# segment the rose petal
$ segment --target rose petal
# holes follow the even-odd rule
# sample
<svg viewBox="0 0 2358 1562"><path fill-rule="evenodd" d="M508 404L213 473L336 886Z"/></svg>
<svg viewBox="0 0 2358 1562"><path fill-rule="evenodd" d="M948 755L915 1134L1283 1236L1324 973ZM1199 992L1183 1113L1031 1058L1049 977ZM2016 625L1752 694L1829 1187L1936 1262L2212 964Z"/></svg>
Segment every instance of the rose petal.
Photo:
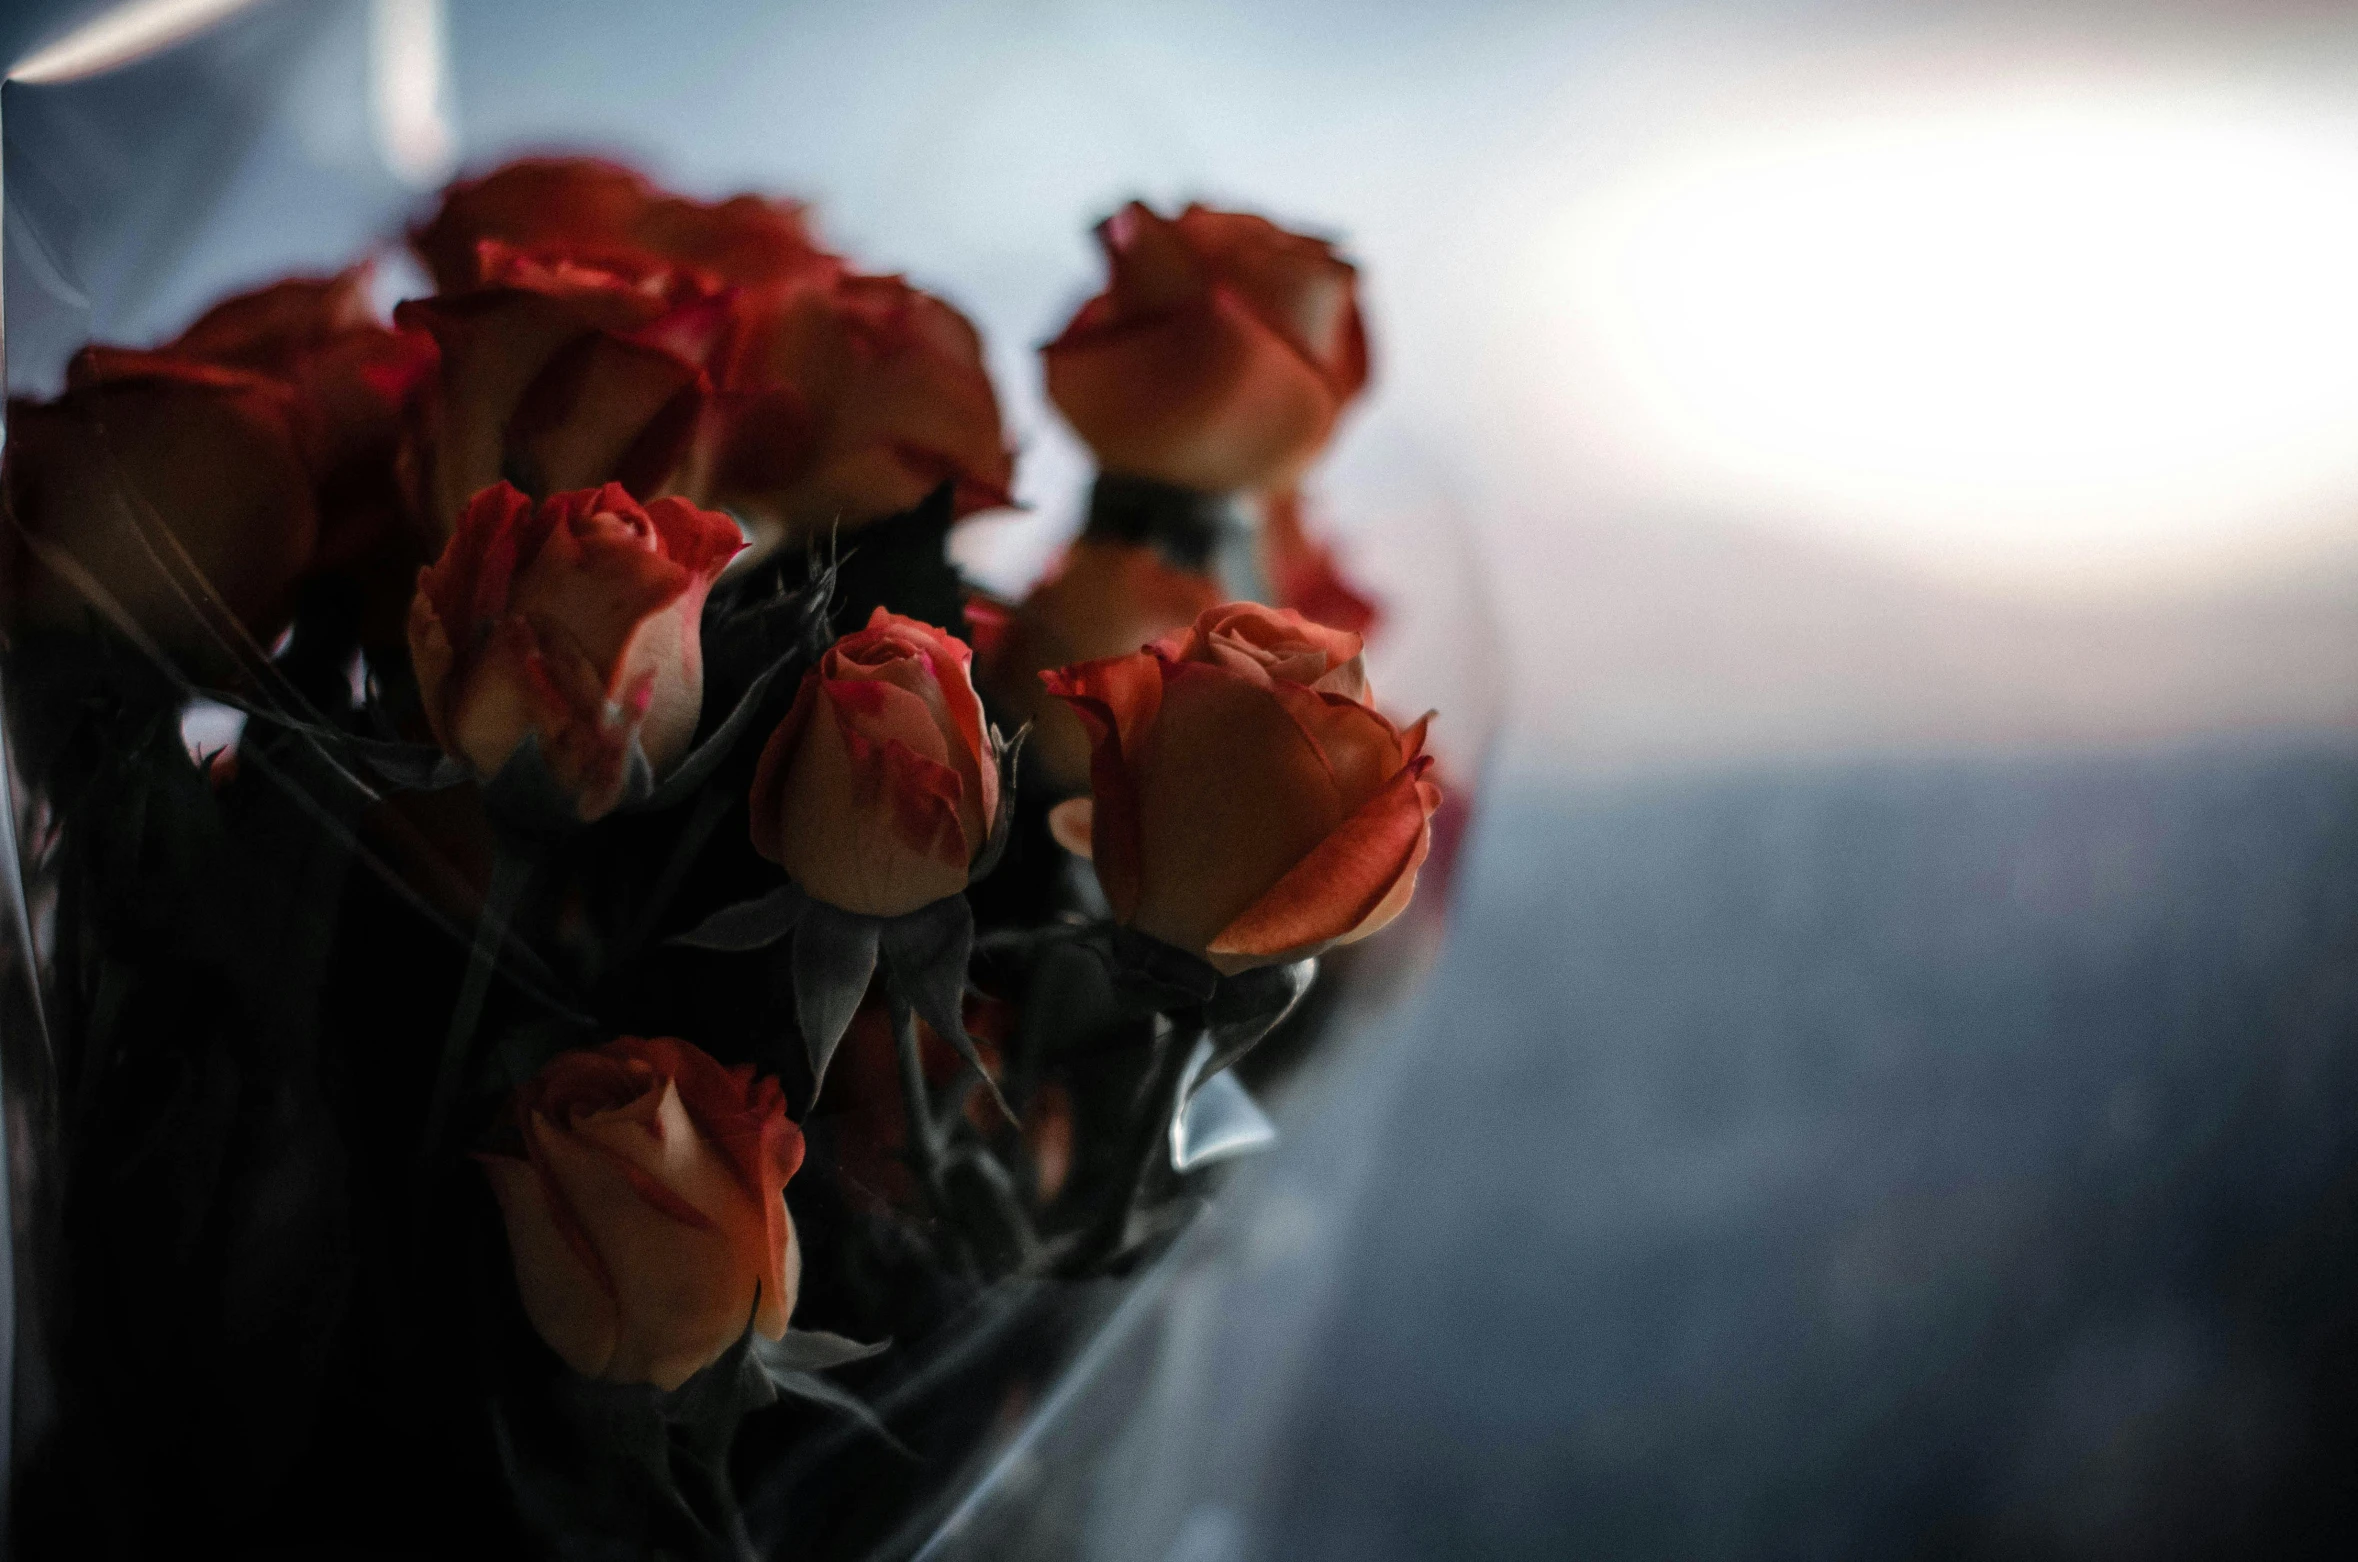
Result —
<svg viewBox="0 0 2358 1562"><path fill-rule="evenodd" d="M861 691L858 697L922 704L904 692L873 682L819 683L821 701L798 734L779 794L783 801L778 861L806 892L845 910L872 916L898 916L964 888L972 844L962 839L955 773L893 738L878 740L861 735L862 718L840 709L839 691Z"/></svg>
<svg viewBox="0 0 2358 1562"><path fill-rule="evenodd" d="M1431 839L1428 822L1438 794L1420 779L1426 760L1406 768L1204 946L1217 963L1224 957L1254 962L1293 958L1340 939L1368 936L1404 908Z"/></svg>
<svg viewBox="0 0 2358 1562"><path fill-rule="evenodd" d="M998 807L997 760L986 735L985 717L971 678L972 650L965 643L933 625L892 613L879 605L863 631L838 643L838 651L875 638L922 651L914 664L895 662L889 680L922 696L946 739L946 762L958 772L966 790L961 816L969 840L979 841L987 834Z"/></svg>
<svg viewBox="0 0 2358 1562"><path fill-rule="evenodd" d="M368 299L369 264L365 263L327 277L293 277L222 300L207 310L164 350L170 353L291 378L300 357L323 348L337 335L376 324Z"/></svg>
<svg viewBox="0 0 2358 1562"><path fill-rule="evenodd" d="M553 354L518 398L508 424L502 467L531 473L531 487L544 494L589 487L612 479L637 496L657 490L680 465L696 429L706 391L703 371L674 353L600 332L581 335Z"/></svg>
<svg viewBox="0 0 2358 1562"><path fill-rule="evenodd" d="M802 1164L805 1145L800 1129L786 1117L783 1092L775 1078L752 1079L750 1067L726 1070L701 1050L667 1037L635 1042L673 1080L696 1128L724 1159L763 1220L760 1240L753 1245L764 1283L757 1326L774 1339L783 1333L796 1291L787 1279L790 1267L798 1270L800 1256L792 1251L793 1233L781 1192Z"/></svg>
<svg viewBox="0 0 2358 1562"><path fill-rule="evenodd" d="M674 495L648 501L643 508L660 539L665 556L709 585L746 546L742 530L725 515L701 508Z"/></svg>
<svg viewBox="0 0 2358 1562"><path fill-rule="evenodd" d="M706 589L699 581L666 609L643 620L634 634L613 675L611 687L617 690L644 688L645 712L637 730L642 752L656 775L666 772L688 751L701 714L703 687L700 624Z"/></svg>
<svg viewBox="0 0 2358 1562"><path fill-rule="evenodd" d="M1139 901L1129 919L1138 929L1185 949L1201 950L1334 830L1344 817L1343 801L1316 746L1271 691L1221 667L1181 662L1165 667L1161 710L1136 770L1141 852Z"/></svg>
<svg viewBox="0 0 2358 1562"><path fill-rule="evenodd" d="M1290 232L1257 215L1221 212L1191 204L1172 225L1191 247L1205 256L1224 278L1333 385L1338 400L1348 399L1364 385L1367 370L1364 331L1355 300L1356 270L1323 241Z"/></svg>
<svg viewBox="0 0 2358 1562"><path fill-rule="evenodd" d="M267 645L291 618L294 585L311 558L317 535L316 505L297 436L295 405L286 386L259 376L141 353L97 381L88 377L53 404L12 401L7 408L6 501L14 523L1 547L15 551L17 527L71 556L143 631L201 660L207 678L226 673L210 625L188 607L179 574L158 565L150 538L158 525L181 550L218 602L259 644ZM34 621L81 623L89 609L80 586L45 568L9 558L5 565L18 613Z"/></svg>
<svg viewBox="0 0 2358 1562"><path fill-rule="evenodd" d="M597 671L600 689L610 691L618 685L626 653L648 619L675 603L693 583L688 573L650 550L621 545L610 539L576 534L562 529L518 582L508 613L531 624L543 643L563 643Z"/></svg>
<svg viewBox="0 0 2358 1562"><path fill-rule="evenodd" d="M817 708L821 679L816 668L805 674L789 713L772 732L760 755L749 793L749 820L752 843L758 855L783 866L786 790L794 756Z"/></svg>
<svg viewBox="0 0 2358 1562"><path fill-rule="evenodd" d="M1321 694L1297 684L1273 683L1271 691L1317 748L1327 766L1345 812L1355 811L1387 784L1404 762L1401 735L1386 718L1371 708L1337 695Z"/></svg>
<svg viewBox="0 0 2358 1562"><path fill-rule="evenodd" d="M822 689L836 718L847 733L873 743L894 741L939 767L950 768L952 757L951 742L927 697L878 676L823 679Z"/></svg>
<svg viewBox="0 0 2358 1562"><path fill-rule="evenodd" d="M645 1198L613 1150L534 1116L529 1125L534 1158L566 1198L613 1279L621 1325L616 1350L603 1375L618 1381L645 1381L669 1391L716 1357L737 1339L753 1309L758 1275L742 1262L741 1239L717 1224L699 1228Z"/></svg>
<svg viewBox="0 0 2358 1562"><path fill-rule="evenodd" d="M1134 776L1136 763L1161 706L1164 662L1149 652L1085 663L1040 675L1044 688L1066 702L1087 729L1092 748L1089 773L1095 807L1091 849L1099 882L1117 919L1126 921L1137 909L1142 874L1140 808Z"/></svg>
<svg viewBox="0 0 2358 1562"><path fill-rule="evenodd" d="M439 350L437 373L421 407L426 508L438 530L448 533L474 494L504 478L508 423L533 382L557 353L590 329L561 301L512 288L450 297L404 301L395 310L396 324L431 334Z"/></svg>
<svg viewBox="0 0 2358 1562"><path fill-rule="evenodd" d="M1211 281L1195 250L1187 244L1178 226L1134 200L1100 226L1096 235L1109 263L1108 294L1115 312L1127 316L1168 311L1200 300Z"/></svg>
<svg viewBox="0 0 2358 1562"><path fill-rule="evenodd" d="M578 1252L562 1231L539 1172L529 1162L505 1156L479 1156L504 1217L520 1299L537 1331L574 1371L593 1378L605 1376L614 1358L620 1336L621 1316L604 1279Z"/></svg>
<svg viewBox="0 0 2358 1562"><path fill-rule="evenodd" d="M1408 908L1418 884L1419 873L1429 859L1434 839L1432 820L1442 801L1441 789L1421 779L1418 784L1419 799L1426 816L1428 827L1408 868L1381 902L1335 943L1346 945L1371 936L1387 926Z"/></svg>

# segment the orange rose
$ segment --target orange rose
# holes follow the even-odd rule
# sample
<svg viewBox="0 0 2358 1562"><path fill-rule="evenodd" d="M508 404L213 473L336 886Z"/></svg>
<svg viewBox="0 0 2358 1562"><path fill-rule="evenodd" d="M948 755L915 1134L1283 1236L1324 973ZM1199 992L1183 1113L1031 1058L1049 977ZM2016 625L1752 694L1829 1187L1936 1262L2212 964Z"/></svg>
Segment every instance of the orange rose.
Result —
<svg viewBox="0 0 2358 1562"><path fill-rule="evenodd" d="M1063 804L1054 823L1060 840L1090 851L1116 921L1203 957L1225 973L1298 958L1373 934L1406 907L1428 848L1438 790L1425 779L1424 720L1404 733L1369 706L1358 635L1324 628L1290 611L1232 603L1206 611L1189 630L1133 655L1088 663L1046 675L1047 687L1072 705L1092 734L1092 801Z"/></svg>
<svg viewBox="0 0 2358 1562"><path fill-rule="evenodd" d="M994 688L1018 714L1034 722L1030 748L1052 786L1067 793L1087 786L1091 740L1076 716L1063 702L1047 697L1037 677L1042 671L1128 653L1189 624L1220 601L1217 585L1202 573L1173 567L1155 548L1082 538L1069 548L1059 566L1013 611L1003 642L988 656Z"/></svg>
<svg viewBox="0 0 2358 1562"><path fill-rule="evenodd" d="M411 437L417 502L435 536L446 536L473 494L506 477L538 495L616 482L641 499L670 489L691 448L710 386L703 367L728 329L728 292L705 275L642 258L581 259L484 240L477 255L481 284L470 291L402 303L395 311L396 324L428 334L440 355Z"/></svg>
<svg viewBox="0 0 2358 1562"><path fill-rule="evenodd" d="M183 595L177 551L257 644L266 647L291 620L295 588L312 556L318 534L317 508L293 390L271 376L159 354L84 350L70 368L66 394L52 403L14 402L8 408L5 493L16 527L7 538L9 608L20 624L80 624L88 610L81 575L106 594L141 631L191 660L201 676L224 677L236 663L218 649L206 618ZM61 571L39 556L50 547L72 562Z"/></svg>
<svg viewBox="0 0 2358 1562"><path fill-rule="evenodd" d="M479 178L450 185L433 219L410 234L411 243L445 293L481 285L478 245L487 238L526 249L554 249L590 259L634 253L661 257L732 283L763 284L840 272L843 264L811 242L798 204L742 195L717 203L702 203L663 193L635 170L593 157L519 159Z"/></svg>
<svg viewBox="0 0 2358 1562"><path fill-rule="evenodd" d="M775 1079L755 1079L750 1065L727 1069L699 1049L677 1039L622 1037L594 1051L564 1053L518 1091L512 1110L523 1153L481 1155L504 1217L518 1288L532 1325L568 1365L586 1377L672 1389L726 1352L751 1324L773 1341L784 1336L798 1293L800 1261L794 1226L781 1194L803 1160L803 1140Z"/></svg>
<svg viewBox="0 0 2358 1562"><path fill-rule="evenodd" d="M712 583L743 542L733 522L673 498L639 506L619 484L551 496L537 505L502 482L477 494L439 560L420 573L408 637L426 714L439 743L488 779L529 739L582 820L595 820L624 800L635 750L656 776L685 753L697 725L702 699L701 612Z"/></svg>
<svg viewBox="0 0 2358 1562"><path fill-rule="evenodd" d="M1097 229L1111 271L1106 291L1089 301L1043 353L1049 395L1107 470L1213 494L1258 489L1291 480L1323 447L1343 406L1359 392L1367 379L1367 348L1355 296L1356 272L1324 242L1289 232L1259 217L1191 206L1171 221L1134 202Z"/></svg>
<svg viewBox="0 0 2358 1562"><path fill-rule="evenodd" d="M877 608L864 629L840 638L805 677L794 705L764 747L751 790L751 834L757 852L781 866L805 894L846 911L883 918L901 915L962 891L991 831L1000 802L996 751L969 676L970 650L938 628Z"/></svg>

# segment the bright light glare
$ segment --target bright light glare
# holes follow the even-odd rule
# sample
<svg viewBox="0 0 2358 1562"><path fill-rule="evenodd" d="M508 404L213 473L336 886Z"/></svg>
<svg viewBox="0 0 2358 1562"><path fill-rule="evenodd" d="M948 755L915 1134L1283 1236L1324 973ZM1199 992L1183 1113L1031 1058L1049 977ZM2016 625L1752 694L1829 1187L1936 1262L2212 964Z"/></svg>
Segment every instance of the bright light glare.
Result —
<svg viewBox="0 0 2358 1562"><path fill-rule="evenodd" d="M430 188L448 177L457 162L457 140L447 112L446 23L443 0L371 0L371 89L374 124L380 149L394 177L415 188Z"/></svg>
<svg viewBox="0 0 2358 1562"><path fill-rule="evenodd" d="M1580 232L1585 306L1660 458L1753 505L1821 512L1827 522L2009 567L2032 557L2043 571L2108 570L2242 542L2270 524L2306 523L2335 502L2358 509L2358 136L2216 106L2081 97L1734 140L1633 182Z"/></svg>
<svg viewBox="0 0 2358 1562"><path fill-rule="evenodd" d="M128 0L15 64L8 73L11 79L40 83L64 82L107 71L151 55L249 6L255 0Z"/></svg>

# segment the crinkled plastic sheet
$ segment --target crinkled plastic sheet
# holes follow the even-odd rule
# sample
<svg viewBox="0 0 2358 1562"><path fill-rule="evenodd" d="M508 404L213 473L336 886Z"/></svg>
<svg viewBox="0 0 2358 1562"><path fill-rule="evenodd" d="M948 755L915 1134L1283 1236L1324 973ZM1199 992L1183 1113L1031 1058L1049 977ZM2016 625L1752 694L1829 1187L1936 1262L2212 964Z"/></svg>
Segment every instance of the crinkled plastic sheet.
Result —
<svg viewBox="0 0 2358 1562"><path fill-rule="evenodd" d="M6 379L10 397L54 396L71 353L91 340L139 345L171 335L218 295L292 271L329 271L392 240L421 197L387 166L384 35L386 0L281 0L247 6L147 54L72 80L9 81L0 108L5 164ZM913 1360L906 1395L954 1393L978 1363L1012 1350L1037 1355L1029 1413L993 1424L957 1469L946 1469L879 1555L1222 1559L1234 1548L1222 1510L1188 1506L1211 1461L1232 1472L1271 1433L1284 1367L1328 1303L1326 1233L1367 1146L1330 1127L1271 1175L1258 1176L1148 1271L1127 1281L1005 1287ZM42 756L8 754L13 807L0 817L0 859L11 867L0 905L0 1055L14 1240L7 1250L10 1471L41 1441L73 1387L55 1372L57 1212L45 1149L56 1130L58 1068L43 1010L52 907L40 867L54 815L41 783ZM1380 588L1405 627L1394 687L1414 697L1443 680L1476 697L1451 710L1450 750L1465 770L1495 712L1478 708L1497 686L1479 589L1458 535L1435 570L1431 516L1418 515ZM1353 1101L1386 1089L1410 1043L1399 1016L1439 932L1435 903L1363 953L1332 1026L1389 1041L1344 1047L1308 1071L1319 1123L1354 1121ZM125 518L183 601L280 720L300 725L303 703L126 489ZM1250 1095L1225 1075L1199 1097L1172 1146L1179 1158L1206 1163L1264 1149L1276 1131ZM785 1543L802 1481L827 1478L827 1445L796 1452L743 1494L755 1535ZM158 651L153 661L186 695L184 731L193 750L234 743L243 718ZM1240 1336L1210 1301L1249 1290L1257 1327ZM410 905L463 948L471 931L405 888ZM356 840L358 866L400 889L401 879ZM89 16L90 7L57 6L52 21Z"/></svg>

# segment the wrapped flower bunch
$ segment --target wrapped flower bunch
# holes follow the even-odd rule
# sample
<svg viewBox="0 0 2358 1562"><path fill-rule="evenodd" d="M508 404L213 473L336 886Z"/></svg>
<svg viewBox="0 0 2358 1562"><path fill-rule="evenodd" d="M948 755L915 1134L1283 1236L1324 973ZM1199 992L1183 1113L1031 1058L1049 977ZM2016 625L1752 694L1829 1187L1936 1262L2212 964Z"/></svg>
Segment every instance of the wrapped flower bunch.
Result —
<svg viewBox="0 0 2358 1562"><path fill-rule="evenodd" d="M964 517L1012 502L1016 463L976 329L948 300L827 250L800 205L753 194L700 202L594 158L517 161L451 185L405 235L433 288L378 314L367 264L230 297L161 345L84 347L57 394L8 406L0 606L55 1070L11 1154L59 1173L19 1188L51 1255L31 1332L63 1394L32 1453L57 1479L17 1488L19 1530L129 1557L209 1542L272 1554L332 1554L364 1522L375 1554L849 1556L933 1511L995 1416L1025 1402L1086 1325L1059 1304L1149 1266L1210 1185L1205 1092L1251 1111L1233 1066L1318 989L1321 956L1379 933L1415 896L1439 803L1423 715L1382 704L1362 654L1377 617L1303 525L1303 481L1369 379L1355 270L1330 243L1247 213L1127 206L1101 225L1106 281L1042 352L1048 396L1100 462L1083 532L1028 595L993 601L960 577L947 546ZM183 727L196 709L230 712L235 738L191 749ZM1027 1319L1002 1357L973 1343L991 1316Z"/></svg>

